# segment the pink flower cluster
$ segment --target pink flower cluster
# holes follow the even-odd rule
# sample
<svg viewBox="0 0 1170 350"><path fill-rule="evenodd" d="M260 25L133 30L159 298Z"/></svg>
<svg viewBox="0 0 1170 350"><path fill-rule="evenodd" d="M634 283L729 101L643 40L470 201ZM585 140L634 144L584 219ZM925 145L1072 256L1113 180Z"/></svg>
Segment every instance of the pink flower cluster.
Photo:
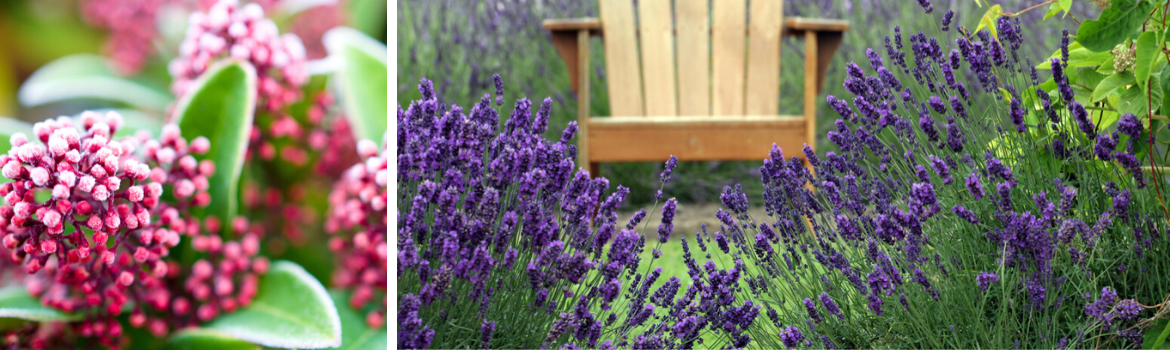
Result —
<svg viewBox="0 0 1170 350"><path fill-rule="evenodd" d="M213 62L220 58L227 57L250 62L257 69L259 102L261 106L269 111L277 111L297 100L300 95L300 87L308 81L308 74L305 68L305 49L300 39L294 34L281 35L275 23L265 18L263 8L258 4L250 3L241 7L238 0L222 0L212 5L208 12L195 12L190 17L185 38L180 45L179 57L171 61L168 68L174 79L172 90L178 96L184 95L194 80L204 73Z"/></svg>
<svg viewBox="0 0 1170 350"><path fill-rule="evenodd" d="M0 186L0 238L11 262L22 265L28 276L25 281L26 289L48 306L68 312L84 312L88 318L73 325L81 336L96 338L103 345L116 347L124 329L115 317L131 306L135 307L130 319L131 326L147 326L155 334L165 334L169 328L192 325L248 303L255 294L256 274L267 270L267 260L250 258L258 252L258 238L252 234L240 242L223 243L217 236L201 236L200 220L191 218L189 209L210 203L208 178L215 172L214 162L197 160L191 155L205 153L212 145L203 136L188 142L173 123L165 126L159 139L153 139L146 131L116 141L112 135L122 127L123 121L118 113L82 112L76 126L73 118L63 117L34 124L35 141L20 133L11 136L12 150L0 158L2 175L14 181ZM210 269L206 260L192 268L183 290L171 290L185 269L167 256L184 235L194 236L192 247L205 252L217 265ZM162 201L164 187L172 191L173 201Z"/></svg>
<svg viewBox="0 0 1170 350"><path fill-rule="evenodd" d="M142 67L149 56L154 53L153 39L158 35L157 31L156 16L159 10L167 1L161 0L85 0L81 5L83 18L90 24L110 31L110 35L103 49L112 59L118 72L126 75L138 72Z"/></svg>
<svg viewBox="0 0 1170 350"><path fill-rule="evenodd" d="M387 286L387 248L386 235L388 224L388 212L387 208L388 154L386 146L379 152L376 145L370 140L363 140L358 145L358 153L367 161L352 166L346 171L329 196L330 207L325 226L326 232L333 235L328 244L340 261L333 275L333 285L354 290L349 301L351 307L357 310L364 310L375 307L367 313L367 324L372 328L381 328L385 322Z"/></svg>
<svg viewBox="0 0 1170 350"><path fill-rule="evenodd" d="M291 31L304 39L308 59L317 59L324 58L327 54L322 40L324 33L333 28L346 24L345 6L347 5L345 0L338 0L334 3L316 6L307 9L296 17L291 26Z"/></svg>

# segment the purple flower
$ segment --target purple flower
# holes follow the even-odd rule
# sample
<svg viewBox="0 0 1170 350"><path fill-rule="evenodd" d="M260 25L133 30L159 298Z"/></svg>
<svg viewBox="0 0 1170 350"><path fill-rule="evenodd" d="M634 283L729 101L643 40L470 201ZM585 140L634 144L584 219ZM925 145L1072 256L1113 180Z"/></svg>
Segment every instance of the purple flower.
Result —
<svg viewBox="0 0 1170 350"><path fill-rule="evenodd" d="M490 349L489 343L496 328L496 322L492 321L488 321L484 320L481 326L481 349Z"/></svg>
<svg viewBox="0 0 1170 350"><path fill-rule="evenodd" d="M977 277L977 283L981 291L986 292L988 288L991 284L996 283L1000 280L1000 276L990 272L981 272Z"/></svg>
<svg viewBox="0 0 1170 350"><path fill-rule="evenodd" d="M960 205L955 205L952 209L953 213L954 213L961 218L973 224L979 223L979 220L975 213Z"/></svg>
<svg viewBox="0 0 1170 350"><path fill-rule="evenodd" d="M819 298L822 304L829 313L830 314L836 316L839 320L843 320L845 316L841 312L839 306L835 302L828 294L827 292L822 292Z"/></svg>
<svg viewBox="0 0 1170 350"><path fill-rule="evenodd" d="M1143 307L1133 299L1125 299L1120 301L1114 306L1114 310L1116 317L1125 320L1131 320L1137 317L1139 313L1143 310Z"/></svg>
<svg viewBox="0 0 1170 350"><path fill-rule="evenodd" d="M817 311L815 302L809 298L805 298L803 302L805 306L808 313L809 317L817 323L820 323L822 320Z"/></svg>
<svg viewBox="0 0 1170 350"><path fill-rule="evenodd" d="M661 223L658 228L659 238L662 243L666 243L669 239L670 235L673 230L673 219L674 219L677 206L677 201L675 198L671 198L665 203L663 207Z"/></svg>
<svg viewBox="0 0 1170 350"><path fill-rule="evenodd" d="M801 342L804 342L805 340L804 334L795 326L790 326L781 331L779 336L784 345L789 348L793 348L799 346Z"/></svg>
<svg viewBox="0 0 1170 350"><path fill-rule="evenodd" d="M492 76L495 85L496 95L496 106L502 106L504 102L504 90L503 83L502 79L499 74L495 74Z"/></svg>
<svg viewBox="0 0 1170 350"><path fill-rule="evenodd" d="M667 161L663 170L660 176L660 180L663 184L670 180L672 173L677 166L678 162L678 158L672 154Z"/></svg>
<svg viewBox="0 0 1170 350"><path fill-rule="evenodd" d="M868 305L869 309L879 316L883 315L882 308L883 302L877 294L869 294L867 297L868 301Z"/></svg>
<svg viewBox="0 0 1170 350"><path fill-rule="evenodd" d="M1109 161L1112 159L1111 154L1117 145L1117 141L1108 134L1102 134L1097 137L1096 144L1094 148L1094 152L1098 158L1104 161Z"/></svg>
<svg viewBox="0 0 1170 350"><path fill-rule="evenodd" d="M949 27L953 18L954 14L953 10L948 10L944 15L942 25L942 29L944 32L949 30Z"/></svg>

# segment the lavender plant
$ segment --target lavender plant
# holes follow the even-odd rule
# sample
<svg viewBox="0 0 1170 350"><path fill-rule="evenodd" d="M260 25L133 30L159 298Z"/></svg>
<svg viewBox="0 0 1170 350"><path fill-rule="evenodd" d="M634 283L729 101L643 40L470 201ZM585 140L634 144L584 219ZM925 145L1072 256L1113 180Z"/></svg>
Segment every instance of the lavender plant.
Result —
<svg viewBox="0 0 1170 350"><path fill-rule="evenodd" d="M574 122L553 143L538 136L547 129L552 101L546 98L534 115L532 102L521 98L501 129L491 95L485 95L466 115L458 105L447 108L438 103L432 83L424 79L419 87L424 99L398 111L398 320L399 348L533 347L646 348L713 346L744 347L763 334L753 333L750 327L760 313L758 305L735 294L745 278L743 262L731 262L724 268L713 262L691 268L692 285L686 286L676 277L653 289L663 269L650 269L672 231L676 200L666 199L650 259L643 264L641 254L647 247L646 228L653 213L642 212L626 223L619 223L615 211L630 192L622 185L611 191L609 181L575 168ZM670 159L659 179L667 183L678 159Z"/></svg>
<svg viewBox="0 0 1170 350"><path fill-rule="evenodd" d="M1053 79L1060 88L1053 94L1021 88L1039 84L1040 77L1029 57L1021 51L1027 36L1017 20L1003 16L986 30L972 31L944 17L930 35L896 27L883 48L866 50L868 62L847 65L844 86L853 98L827 97L827 102L840 116L826 137L841 149L819 156L804 148L813 171L775 147L761 168L768 219L748 216L746 196L738 187L724 189L720 231L701 239L718 243L723 259L741 259L746 275L761 275L736 291L740 298L758 301L768 319L755 322L753 332L774 335L759 340L766 347L858 347L1003 348L1128 347L1141 344L1144 329L1167 311L1167 261L1158 257L1170 247L1170 229L1162 219L1157 194L1144 184L1165 178L1148 179L1136 166L1134 145L1151 137L1131 115L1115 127L1101 128L1091 122L1067 80L1076 68L1066 66L1067 58L1052 60ZM929 1L919 1L928 13L932 11Z"/></svg>

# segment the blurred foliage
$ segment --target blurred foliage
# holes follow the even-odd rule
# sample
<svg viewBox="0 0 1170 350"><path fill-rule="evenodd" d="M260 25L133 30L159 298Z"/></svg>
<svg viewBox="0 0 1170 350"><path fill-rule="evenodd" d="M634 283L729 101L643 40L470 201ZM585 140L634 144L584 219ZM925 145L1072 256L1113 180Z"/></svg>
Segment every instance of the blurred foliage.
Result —
<svg viewBox="0 0 1170 350"><path fill-rule="evenodd" d="M597 1L545 0L403 0L397 2L398 78L398 103L403 109L421 96L416 87L421 78L434 79L441 102L468 108L486 93L495 93L490 75L498 73L504 79L506 100L525 96L537 103L546 97L553 98L553 111L547 138L558 138L568 122L576 119L577 100L570 88L567 70L540 24L544 19L598 16ZM838 116L823 102L826 95L847 95L841 84L845 64L851 61L866 61L865 48L884 49L884 37L896 25L914 29L937 25L945 10L925 16L917 6L908 6L902 1L876 0L787 0L785 4L785 16L844 19L853 23L829 68L818 108L818 153L834 151L835 146L823 138ZM749 198L758 198L762 188L758 181L742 181L759 177L759 162L684 162L679 163L674 179L664 191L684 202L717 201L722 187L739 182L745 183ZM662 162L641 163L603 163L600 173L612 182L632 188L626 205L641 206L652 201L659 184L653 175L661 171ZM802 64L781 65L780 112L786 114L802 114L804 69ZM590 110L593 116L609 116L609 110L603 42L594 37L591 47L593 73ZM1077 24L1072 17L1057 16L1043 22L1044 11L1031 11L1020 16L1024 26L1037 38L1059 37L1062 28L1075 28ZM955 22L973 29L984 10L970 0L935 0L936 8L956 10ZM784 38L781 62L802 62L804 54L803 40ZM1047 57L1060 40L1033 40L1026 54L1035 61ZM1088 1L1074 2L1071 14L1081 17L1095 17L1098 9ZM1019 11L1036 3L1031 0L994 1L1006 11ZM801 150L783 150L790 155L799 154Z"/></svg>

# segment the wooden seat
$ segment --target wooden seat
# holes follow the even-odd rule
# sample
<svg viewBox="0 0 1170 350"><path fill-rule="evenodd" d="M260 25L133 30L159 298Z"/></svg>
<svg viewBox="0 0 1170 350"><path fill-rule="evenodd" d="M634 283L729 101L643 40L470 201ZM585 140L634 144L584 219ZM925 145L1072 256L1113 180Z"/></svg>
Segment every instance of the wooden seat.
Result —
<svg viewBox="0 0 1170 350"><path fill-rule="evenodd" d="M571 75L571 87L578 95L578 165L588 165L591 175L597 176L598 162L663 161L673 154L685 161L722 160L759 160L767 158L772 142L780 146L787 155L804 155L799 150L806 144L815 146L816 100L824 79L826 68L849 26L847 21L782 17L784 0L752 0L749 11L746 0L639 0L636 12L632 0L600 0L600 18L552 19L542 22ZM779 116L781 37L787 35L805 38L804 115ZM604 40L611 118L597 118L589 115L590 67L589 37L600 36Z"/></svg>

